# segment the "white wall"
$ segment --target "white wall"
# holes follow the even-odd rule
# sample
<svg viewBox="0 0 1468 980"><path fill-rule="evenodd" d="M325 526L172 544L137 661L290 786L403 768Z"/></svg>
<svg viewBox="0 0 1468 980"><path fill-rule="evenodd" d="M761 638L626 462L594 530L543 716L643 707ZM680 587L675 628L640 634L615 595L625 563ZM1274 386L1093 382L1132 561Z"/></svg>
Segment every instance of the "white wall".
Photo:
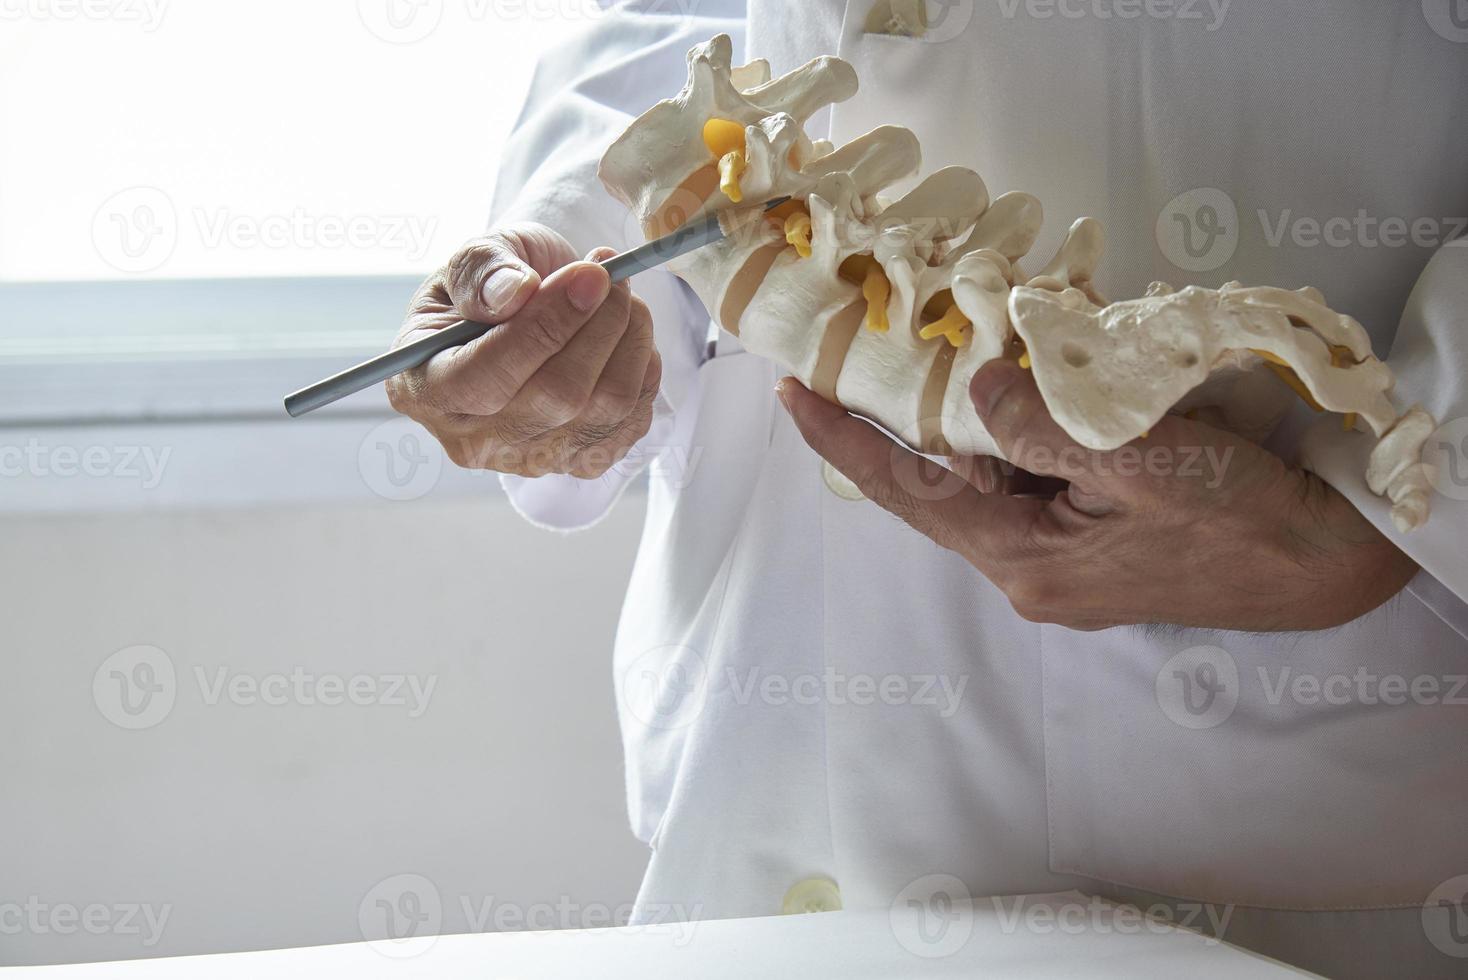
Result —
<svg viewBox="0 0 1468 980"><path fill-rule="evenodd" d="M411 501L96 514L31 514L0 518L0 947L0 964L51 963L354 941L382 928L383 905L431 918L435 892L445 933L502 925L576 926L632 899L647 853L627 829L609 660L611 636L641 522L640 501L630 495L608 521L586 533L563 537L525 525L483 479L472 494ZM210 703L219 669L257 681L295 671L342 678L416 675L435 684L420 716L410 718L411 704L320 705L289 691L278 707L226 692ZM111 660L94 694L94 678L111 654L137 644L157 648L150 662L175 668L173 707L157 721L166 691L137 717L121 713L116 671L137 681L132 664ZM152 946L147 912L169 918ZM67 911L93 915L94 936Z"/></svg>

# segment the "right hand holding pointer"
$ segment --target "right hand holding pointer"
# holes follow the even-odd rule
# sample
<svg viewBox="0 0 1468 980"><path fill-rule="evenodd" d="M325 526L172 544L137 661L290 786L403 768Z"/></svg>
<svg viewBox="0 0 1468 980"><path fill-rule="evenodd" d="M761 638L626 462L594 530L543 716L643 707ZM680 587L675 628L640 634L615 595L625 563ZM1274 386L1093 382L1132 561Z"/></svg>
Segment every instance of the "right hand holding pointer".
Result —
<svg viewBox="0 0 1468 980"><path fill-rule="evenodd" d="M529 476L562 473L590 479L605 473L648 431L661 378L661 362L654 345L650 311L625 282L614 285L596 262L615 253L613 249L597 249L583 262L563 237L538 223L507 226L468 243L419 288L394 345L399 346L462 319L500 325L466 345L440 352L423 365L388 380L387 394L394 409L424 424L458 466Z"/></svg>

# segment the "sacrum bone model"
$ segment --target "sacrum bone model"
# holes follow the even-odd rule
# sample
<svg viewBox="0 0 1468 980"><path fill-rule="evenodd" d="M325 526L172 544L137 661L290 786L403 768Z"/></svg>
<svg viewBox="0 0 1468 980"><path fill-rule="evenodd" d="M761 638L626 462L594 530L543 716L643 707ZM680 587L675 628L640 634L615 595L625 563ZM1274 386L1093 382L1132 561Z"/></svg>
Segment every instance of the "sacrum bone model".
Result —
<svg viewBox="0 0 1468 980"><path fill-rule="evenodd" d="M1393 521L1405 531L1428 518L1430 474L1420 457L1435 422L1419 407L1399 415L1388 396L1393 380L1358 321L1332 311L1315 289L1172 287L1156 282L1143 298L1107 304L1091 282L1103 246L1099 222L1076 220L1059 252L1036 276L1021 273L1019 264L1039 234L1043 209L1032 195L1011 192L991 201L981 177L966 168L945 167L890 204L878 192L918 172L921 151L915 136L903 127L882 126L839 148L808 138L803 125L817 109L853 97L859 83L849 63L823 57L772 81L765 61L732 68L730 37L723 34L689 51L689 80L681 92L646 111L605 153L598 173L610 192L632 209L651 238L711 210L723 211L727 240L686 255L670 265L745 349L781 364L814 391L884 426L914 449L931 454L999 454L967 396L968 383L979 366L996 357L1013 357L1030 370L1055 420L1079 445L1106 451L1143 436L1167 413L1185 414L1260 440L1277 425L1297 393L1315 408L1344 414L1347 428L1363 422L1379 440L1370 456L1367 485L1393 501ZM792 200L771 212L750 206L787 194Z"/></svg>

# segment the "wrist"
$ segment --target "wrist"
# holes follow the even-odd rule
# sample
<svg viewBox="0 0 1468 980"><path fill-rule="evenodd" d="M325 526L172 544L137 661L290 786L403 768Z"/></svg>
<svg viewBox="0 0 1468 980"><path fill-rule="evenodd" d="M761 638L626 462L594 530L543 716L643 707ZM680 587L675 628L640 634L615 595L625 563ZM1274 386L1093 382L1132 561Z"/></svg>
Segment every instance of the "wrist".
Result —
<svg viewBox="0 0 1468 980"><path fill-rule="evenodd" d="M1309 586L1297 600L1307 605L1297 608L1297 616L1312 623L1298 628L1321 629L1343 625L1374 610L1398 594L1419 569L1415 562L1372 524L1341 493L1312 473L1296 471L1300 484L1297 497L1287 514L1286 533L1288 559L1299 569L1300 580Z"/></svg>

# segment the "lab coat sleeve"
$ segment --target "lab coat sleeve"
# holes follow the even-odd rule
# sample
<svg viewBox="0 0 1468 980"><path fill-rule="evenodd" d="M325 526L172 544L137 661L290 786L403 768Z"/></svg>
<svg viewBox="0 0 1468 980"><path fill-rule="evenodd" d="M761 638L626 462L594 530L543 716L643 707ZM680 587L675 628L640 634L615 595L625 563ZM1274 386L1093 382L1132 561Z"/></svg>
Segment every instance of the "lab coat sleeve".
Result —
<svg viewBox="0 0 1468 980"><path fill-rule="evenodd" d="M519 119L505 147L491 214L492 225L534 220L561 232L583 255L599 244L625 249L643 241L635 219L604 190L596 176L597 162L607 146L644 110L681 89L687 76L686 51L717 33L729 33L742 48L745 0L699 0L695 3L664 0L632 0L607 7L593 26L541 58ZM679 406L689 403L706 346L709 317L691 290L670 274L656 269L633 278L633 289L651 308L657 345L663 361L662 391L655 404L652 428L625 459L601 478L586 480L556 474L533 479L505 475L501 481L515 509L537 525L565 530L589 526L604 516L631 480L688 428L675 424Z"/></svg>
<svg viewBox="0 0 1468 980"><path fill-rule="evenodd" d="M1440 425L1427 445L1427 459L1438 463L1429 521L1415 531L1399 532L1391 522L1389 501L1370 493L1363 478L1372 441L1344 431L1333 417L1319 420L1304 437L1305 464L1346 495L1369 520L1421 566L1422 572L1408 585L1408 592L1464 635L1468 637L1468 553L1462 546L1468 539L1468 239L1459 239L1440 248L1430 260L1408 298L1387 362L1397 378L1393 396L1401 408L1420 403Z"/></svg>

